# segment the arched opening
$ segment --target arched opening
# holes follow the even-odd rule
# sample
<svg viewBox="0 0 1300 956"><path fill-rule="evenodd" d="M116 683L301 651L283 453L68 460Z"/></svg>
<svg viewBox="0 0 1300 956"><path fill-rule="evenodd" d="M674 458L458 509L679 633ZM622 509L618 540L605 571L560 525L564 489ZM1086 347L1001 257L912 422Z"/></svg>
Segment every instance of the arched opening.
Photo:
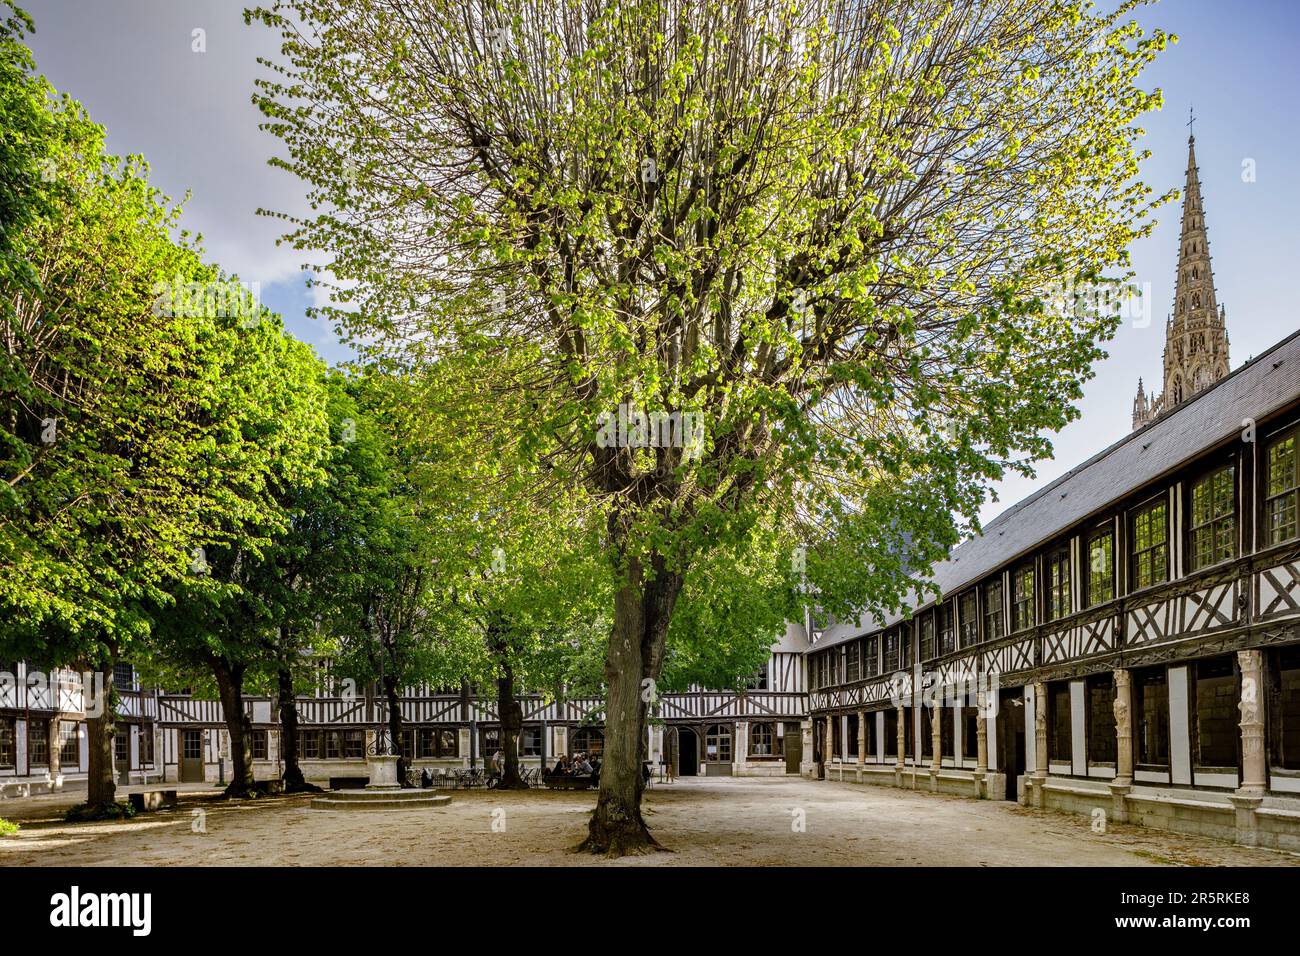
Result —
<svg viewBox="0 0 1300 956"><path fill-rule="evenodd" d="M684 727L674 730L677 743L676 751L677 763L676 775L681 776L697 776L699 771L699 756L698 739L695 731L689 728Z"/></svg>

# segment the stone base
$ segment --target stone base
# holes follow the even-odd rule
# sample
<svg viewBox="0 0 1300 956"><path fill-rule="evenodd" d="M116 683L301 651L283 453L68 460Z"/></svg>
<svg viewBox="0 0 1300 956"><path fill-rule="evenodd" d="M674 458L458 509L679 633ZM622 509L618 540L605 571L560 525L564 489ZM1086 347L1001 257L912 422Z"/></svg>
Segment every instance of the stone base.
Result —
<svg viewBox="0 0 1300 956"><path fill-rule="evenodd" d="M372 791L397 791L401 789L397 774L399 757L395 755L367 755L366 761L369 778L369 782L366 789Z"/></svg>

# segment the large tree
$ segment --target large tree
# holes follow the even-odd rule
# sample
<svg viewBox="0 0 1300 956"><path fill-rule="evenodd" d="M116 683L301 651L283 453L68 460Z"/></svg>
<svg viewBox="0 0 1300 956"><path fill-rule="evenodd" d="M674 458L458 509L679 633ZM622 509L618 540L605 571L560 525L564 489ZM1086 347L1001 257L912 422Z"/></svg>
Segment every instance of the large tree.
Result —
<svg viewBox="0 0 1300 956"><path fill-rule="evenodd" d="M1138 180L1137 117L1160 102L1137 78L1168 39L1126 20L1133 4L1100 14L1082 0L876 4L845 0L632 0L623 3L280 0L248 14L282 33L282 55L255 98L290 154L275 161L308 182L318 214L292 224L291 242L324 252L337 285L335 315L372 350L418 362L456 353L476 367L484 394L528 396L534 412L513 440L555 484L580 483L605 516L604 549L615 583L607 656L606 761L585 847L613 854L654 847L639 810L646 716L643 681L660 679L671 622L689 572L715 548L747 547L754 534L790 534L807 543L807 587L840 616L899 605L915 574L974 526L987 481L1051 452L1045 431L1065 424L1116 317L1104 299L1084 297L1075 310L1049 307L1050 290L1124 272L1129 242L1149 227L1150 191ZM638 411L697 414L703 430L640 429ZM633 428L609 428L621 405Z"/></svg>

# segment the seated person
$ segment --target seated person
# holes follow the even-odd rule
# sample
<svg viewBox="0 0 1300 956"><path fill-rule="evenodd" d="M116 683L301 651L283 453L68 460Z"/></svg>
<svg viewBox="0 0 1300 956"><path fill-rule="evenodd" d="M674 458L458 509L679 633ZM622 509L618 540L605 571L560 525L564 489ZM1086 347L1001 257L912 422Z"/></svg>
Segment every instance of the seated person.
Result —
<svg viewBox="0 0 1300 956"><path fill-rule="evenodd" d="M564 775L567 771L565 755L561 755L557 760L555 766L551 771L551 775Z"/></svg>
<svg viewBox="0 0 1300 956"><path fill-rule="evenodd" d="M578 774L589 775L593 773L593 769L591 765L583 754L579 754L573 772Z"/></svg>

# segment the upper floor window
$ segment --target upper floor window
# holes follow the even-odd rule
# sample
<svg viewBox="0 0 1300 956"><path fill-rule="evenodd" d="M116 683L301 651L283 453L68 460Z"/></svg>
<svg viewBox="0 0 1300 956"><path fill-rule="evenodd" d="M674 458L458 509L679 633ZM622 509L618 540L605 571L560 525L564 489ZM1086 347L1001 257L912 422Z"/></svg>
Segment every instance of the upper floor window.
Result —
<svg viewBox="0 0 1300 956"><path fill-rule="evenodd" d="M873 677L879 675L878 644L878 639L875 635L863 640L863 677Z"/></svg>
<svg viewBox="0 0 1300 956"><path fill-rule="evenodd" d="M883 667L886 674L899 670L899 649L900 639L898 630L893 630L885 635L883 641Z"/></svg>
<svg viewBox="0 0 1300 956"><path fill-rule="evenodd" d="M860 648L857 642L851 642L846 649L846 683L851 683L859 679L860 667Z"/></svg>
<svg viewBox="0 0 1300 956"><path fill-rule="evenodd" d="M919 620L920 661L928 661L937 656L935 641L935 632L934 619L932 613L925 613Z"/></svg>
<svg viewBox="0 0 1300 956"><path fill-rule="evenodd" d="M992 641L1000 639L1004 635L1002 581L998 579L985 584L984 603L985 640Z"/></svg>
<svg viewBox="0 0 1300 956"><path fill-rule="evenodd" d="M1035 596L1035 573L1032 566L1026 566L1014 571L1012 578L1012 630L1017 631L1032 626L1035 622L1034 606Z"/></svg>
<svg viewBox="0 0 1300 956"><path fill-rule="evenodd" d="M1047 576L1047 620L1056 620L1066 616L1071 612L1071 595L1070 586L1071 569L1068 549L1063 548L1048 555L1046 568Z"/></svg>
<svg viewBox="0 0 1300 956"><path fill-rule="evenodd" d="M1196 570L1236 556L1236 531L1234 482L1235 466L1228 465L1198 479L1191 487L1191 569Z"/></svg>
<svg viewBox="0 0 1300 956"><path fill-rule="evenodd" d="M937 610L939 625L940 656L950 654L955 650L954 640L955 640L951 602L945 601L940 604Z"/></svg>
<svg viewBox="0 0 1300 956"><path fill-rule="evenodd" d="M1300 486L1300 477L1297 472L1297 432L1293 430L1290 434L1272 443L1268 449L1266 468L1265 526L1267 543L1273 545L1295 538L1298 532L1297 513L1297 490Z"/></svg>
<svg viewBox="0 0 1300 956"><path fill-rule="evenodd" d="M134 688L134 673L133 666L128 663L118 663L114 665L113 674L113 682L116 688L120 691L132 691Z"/></svg>
<svg viewBox="0 0 1300 956"><path fill-rule="evenodd" d="M1134 588L1143 588L1166 581L1168 577L1168 503L1163 497L1142 507L1133 513L1132 522L1133 543L1132 547Z"/></svg>
<svg viewBox="0 0 1300 956"><path fill-rule="evenodd" d="M958 603L960 638L960 646L964 648L974 646L978 641L979 624L977 609L977 599L976 592L972 589L961 596Z"/></svg>
<svg viewBox="0 0 1300 956"><path fill-rule="evenodd" d="M1086 576L1086 606L1094 606L1114 599L1114 534L1112 528L1108 527L1103 530L1094 532L1088 539L1087 546L1088 568Z"/></svg>

